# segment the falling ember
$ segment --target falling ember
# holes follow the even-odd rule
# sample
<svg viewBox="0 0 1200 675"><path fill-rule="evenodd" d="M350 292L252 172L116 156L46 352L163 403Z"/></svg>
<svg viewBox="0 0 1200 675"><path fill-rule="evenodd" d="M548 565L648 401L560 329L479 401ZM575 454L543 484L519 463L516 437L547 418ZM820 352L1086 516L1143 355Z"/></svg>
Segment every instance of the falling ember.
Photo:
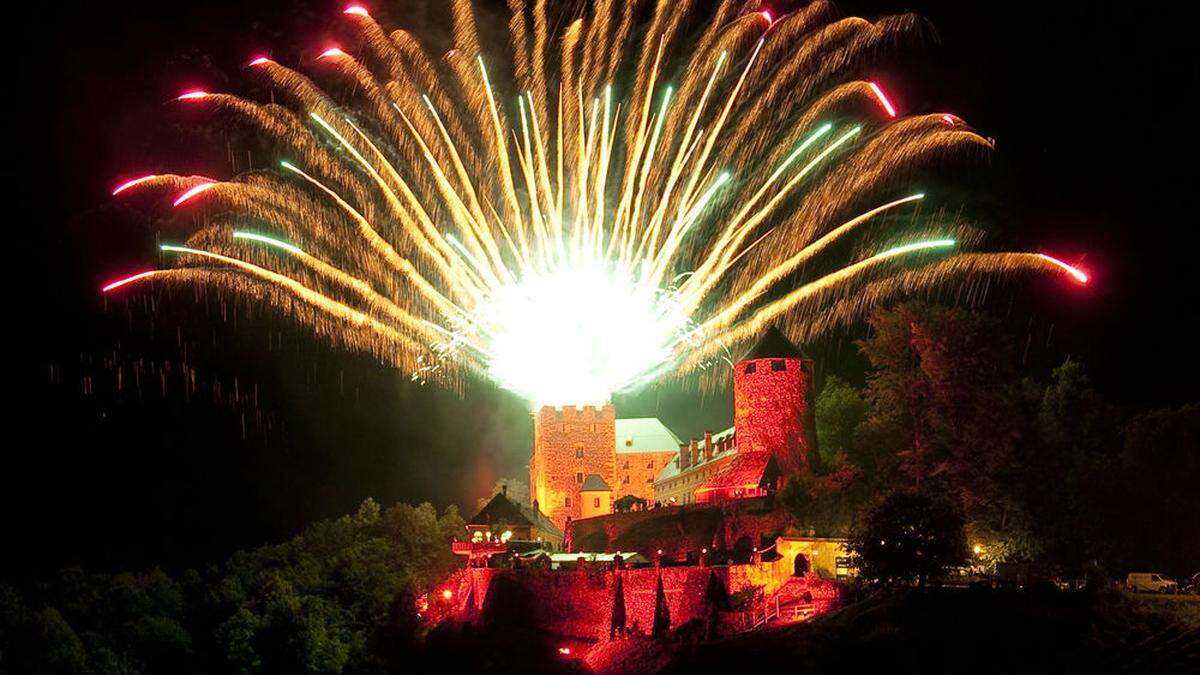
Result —
<svg viewBox="0 0 1200 675"><path fill-rule="evenodd" d="M113 189L111 194L115 196L131 188L158 177L154 174L149 174L123 182Z"/></svg>
<svg viewBox="0 0 1200 675"><path fill-rule="evenodd" d="M203 182L187 190L179 195L173 202L173 206L177 207L196 196L216 186L216 182Z"/></svg>
<svg viewBox="0 0 1200 675"><path fill-rule="evenodd" d="M1089 276L1078 268L1054 257L1044 254L1038 253L1036 256L1061 268L1075 278L1080 284L1087 284L1089 281Z"/></svg>
<svg viewBox="0 0 1200 675"><path fill-rule="evenodd" d="M177 100L182 101L202 99L210 95L207 91L195 89L185 92L177 97Z"/></svg>
<svg viewBox="0 0 1200 675"><path fill-rule="evenodd" d="M102 287L102 292L106 293L131 283L159 274L163 270L150 270L131 275L125 278L112 282Z"/></svg>
<svg viewBox="0 0 1200 675"><path fill-rule="evenodd" d="M870 82L869 85L880 103L890 117L896 117L897 113L892 104L879 85L874 82Z"/></svg>
<svg viewBox="0 0 1200 675"><path fill-rule="evenodd" d="M419 36L400 30L381 40L374 21L349 21L349 29L361 31L363 58L331 69L355 93L349 102L336 101L309 79L283 66L260 69L274 91L288 94L267 105L222 94L221 102L282 155L274 169L226 182L176 175L146 176L120 184L114 195L145 181L179 190L175 207L220 184L225 215L164 252L181 253L174 269L203 269L188 281L223 284L273 306L339 346L372 354L417 380L459 385L465 377L485 376L537 405L595 404L658 379L708 372L771 323L804 341L849 323L890 299L983 274L1048 269L1047 260L1087 282L1083 272L1042 254L964 251L958 243L973 225L944 217L941 203L922 216L923 193L904 188L904 176L929 174L943 158L975 156L990 143L967 128L944 134L952 115L832 120L828 111L851 109L869 87L889 117L898 112L875 81L823 90L823 82L846 82L876 57L880 44L899 44L917 25L902 16L868 21L813 18L804 30L762 30L776 21L768 9L731 17L678 16L677 2L653 0L656 11L643 13L640 3L594 3L618 16L561 20L549 3L516 2L533 20L509 21L511 59L484 49L469 0L449 3L456 47L443 55ZM877 250L894 241L909 242L862 259L846 259L847 251ZM229 228L228 222L270 224L264 233ZM828 56L810 63L782 57L802 52ZM366 7L351 3L342 13L369 18ZM340 47L329 47L318 59L349 57ZM945 238L921 242L919 233L931 231ZM209 95L196 89L179 97L186 100Z"/></svg>

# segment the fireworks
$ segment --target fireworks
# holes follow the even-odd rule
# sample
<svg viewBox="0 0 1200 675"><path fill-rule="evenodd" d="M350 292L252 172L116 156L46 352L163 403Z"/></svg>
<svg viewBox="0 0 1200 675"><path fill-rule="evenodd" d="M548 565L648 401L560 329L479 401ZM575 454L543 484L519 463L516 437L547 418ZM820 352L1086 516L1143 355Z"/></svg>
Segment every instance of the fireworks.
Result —
<svg viewBox="0 0 1200 675"><path fill-rule="evenodd" d="M901 116L878 83L856 79L879 50L920 25L911 17L837 19L822 0L787 14L726 0L705 17L692 16L693 3L658 0L650 5L599 0L582 16L559 16L542 1L508 0L510 62L482 50L470 0L451 1L453 49L439 56L404 29L386 33L361 4L343 10L359 46L328 46L313 61L320 76L350 85L349 100L337 103L305 75L262 55L247 64L281 103L261 104L233 95L192 89L177 97L190 105L211 106L247 122L277 147L277 168L220 181L197 176L149 175L121 182L113 195L161 188L208 222L183 245L164 245L178 265L137 274L103 287L106 292L149 278L216 285L278 307L339 346L368 351L421 379L483 374L538 405L595 403L656 378L704 370L773 322L800 341L852 320L882 301L952 282L1028 269L1065 272L1085 284L1085 273L1044 254L964 252L982 238L975 229L954 219L917 215L926 195L905 188L907 175L959 155L986 152L991 145L953 115Z"/></svg>

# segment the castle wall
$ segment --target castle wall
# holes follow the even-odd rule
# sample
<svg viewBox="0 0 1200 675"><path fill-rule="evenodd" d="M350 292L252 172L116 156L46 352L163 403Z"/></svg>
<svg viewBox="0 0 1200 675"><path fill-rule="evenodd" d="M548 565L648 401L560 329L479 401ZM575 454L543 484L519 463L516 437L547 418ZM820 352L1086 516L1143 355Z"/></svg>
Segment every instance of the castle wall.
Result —
<svg viewBox="0 0 1200 675"><path fill-rule="evenodd" d="M563 529L568 518L577 519L581 517L580 489L584 478L590 474L598 474L612 487L615 480L615 412L611 404L598 409L593 406L554 408L546 405L536 413L534 428L534 450L530 465L531 496L551 521Z"/></svg>
<svg viewBox="0 0 1200 675"><path fill-rule="evenodd" d="M673 461L677 453L672 450L654 452L618 452L616 456L616 483L612 484L614 500L627 495L632 495L652 503L656 500L654 480L668 462Z"/></svg>
<svg viewBox="0 0 1200 675"><path fill-rule="evenodd" d="M605 552L631 551L652 557L660 549L668 559L682 559L690 554L697 560L704 548L731 550L740 538L747 537L754 547L764 538L780 534L788 525L788 515L781 510L764 508L767 503L762 499L734 501L720 505L698 505L683 507L666 507L645 511L613 514L571 522L566 537L570 551Z"/></svg>
<svg viewBox="0 0 1200 675"><path fill-rule="evenodd" d="M754 587L767 597L795 584L797 594L806 590L813 596L821 599L819 611L830 609L838 593L833 583L809 576L799 580L791 575L793 561L788 557L772 562L710 567L696 566L611 570L559 571L535 569L505 569L471 568L461 570L440 586L452 590L454 599L448 615L462 619L500 617L516 612L531 624L568 639L590 642L606 640L610 628L618 576L622 586L626 615L626 628L649 633L653 625L657 585L661 578L672 630L692 620L704 620L711 611L708 589L710 578L715 577L727 595L731 596ZM498 603L509 603L508 607L496 607Z"/></svg>
<svg viewBox="0 0 1200 675"><path fill-rule="evenodd" d="M626 610L626 627L632 627L636 621L640 630L649 634L653 624L657 583L661 575L672 628L692 620L707 616L706 592L710 576L715 575L724 587L728 588L732 569L739 567L690 567L644 568L615 571L559 571L528 569L512 570L466 568L442 586L455 590L455 597L464 598L457 604L456 615L489 615L488 603L496 601L493 592L502 585L509 586L500 593L510 598L515 596L522 600L520 610L529 616L531 623L563 636L590 641L608 637L617 577L621 576ZM736 580L731 592L737 592L751 576L744 571L732 571ZM465 606L473 592L473 607Z"/></svg>
<svg viewBox="0 0 1200 675"><path fill-rule="evenodd" d="M815 456L815 438L811 389L812 362L804 359L790 358L764 358L738 362L734 368L734 418L739 452L767 451L774 454L780 470L785 476L807 470Z"/></svg>

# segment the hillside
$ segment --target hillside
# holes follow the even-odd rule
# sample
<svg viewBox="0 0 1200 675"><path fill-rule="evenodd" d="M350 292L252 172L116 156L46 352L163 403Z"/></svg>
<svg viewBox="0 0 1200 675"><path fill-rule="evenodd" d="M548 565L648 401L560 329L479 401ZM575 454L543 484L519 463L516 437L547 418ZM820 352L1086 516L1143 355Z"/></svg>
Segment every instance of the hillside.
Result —
<svg viewBox="0 0 1200 675"><path fill-rule="evenodd" d="M1116 593L1043 593L940 590L899 593L855 603L805 624L786 626L730 638L679 652L663 673L734 672L752 667L755 672L867 672L868 667L892 674L932 672L979 673L1200 673L1200 597L1130 597Z"/></svg>

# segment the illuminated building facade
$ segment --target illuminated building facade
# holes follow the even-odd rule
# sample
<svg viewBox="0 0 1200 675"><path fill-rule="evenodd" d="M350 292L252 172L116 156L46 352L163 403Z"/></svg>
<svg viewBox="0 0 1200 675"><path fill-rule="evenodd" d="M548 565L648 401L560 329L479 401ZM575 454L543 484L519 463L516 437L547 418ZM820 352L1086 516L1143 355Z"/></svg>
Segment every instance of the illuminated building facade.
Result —
<svg viewBox="0 0 1200 675"><path fill-rule="evenodd" d="M706 503L762 496L778 488L784 476L809 470L816 455L811 390L812 364L781 332L771 327L733 368L734 426L716 434L706 433L704 439L683 443L656 418L618 419L612 406L544 407L535 414L533 453L529 464L532 506L547 514L556 525L565 529L568 520L611 514L613 501L628 494L660 505ZM609 489L583 491L585 482Z"/></svg>
<svg viewBox="0 0 1200 675"><path fill-rule="evenodd" d="M811 390L813 363L777 329L771 327L759 341L733 368L734 408L734 426L737 431L738 451L742 453L767 452L773 456L781 472L786 475L803 472L812 468L810 462L816 458L816 447Z"/></svg>
<svg viewBox="0 0 1200 675"><path fill-rule="evenodd" d="M663 469L655 480L655 500L662 505L684 505L763 496L779 487L783 476L810 470L816 456L811 389L812 363L777 329L771 327L733 368L734 402L734 426L717 434L706 433L704 439L682 444L676 456Z"/></svg>
<svg viewBox="0 0 1200 675"><path fill-rule="evenodd" d="M600 407L543 407L535 414L533 451L529 465L532 506L544 513L560 528L564 528L568 518L575 519L611 513L613 500L629 494L651 502L654 497L654 478L675 455L679 440L659 420L650 418L617 419L612 405ZM609 488L608 492L592 490L587 491L585 507L584 485L592 477Z"/></svg>
<svg viewBox="0 0 1200 675"><path fill-rule="evenodd" d="M467 556L469 565L484 561L491 556L506 553L513 547L536 548L550 551L561 550L563 543L563 532L542 513L531 507L519 504L508 498L506 485L477 513L466 521L466 535L464 540L452 542L452 550L455 554Z"/></svg>
<svg viewBox="0 0 1200 675"><path fill-rule="evenodd" d="M736 432L732 427L716 434L706 433L702 442L695 440L681 446L669 464L662 469L654 484L655 501L662 505L683 505L695 503L696 491L728 466L736 454Z"/></svg>

